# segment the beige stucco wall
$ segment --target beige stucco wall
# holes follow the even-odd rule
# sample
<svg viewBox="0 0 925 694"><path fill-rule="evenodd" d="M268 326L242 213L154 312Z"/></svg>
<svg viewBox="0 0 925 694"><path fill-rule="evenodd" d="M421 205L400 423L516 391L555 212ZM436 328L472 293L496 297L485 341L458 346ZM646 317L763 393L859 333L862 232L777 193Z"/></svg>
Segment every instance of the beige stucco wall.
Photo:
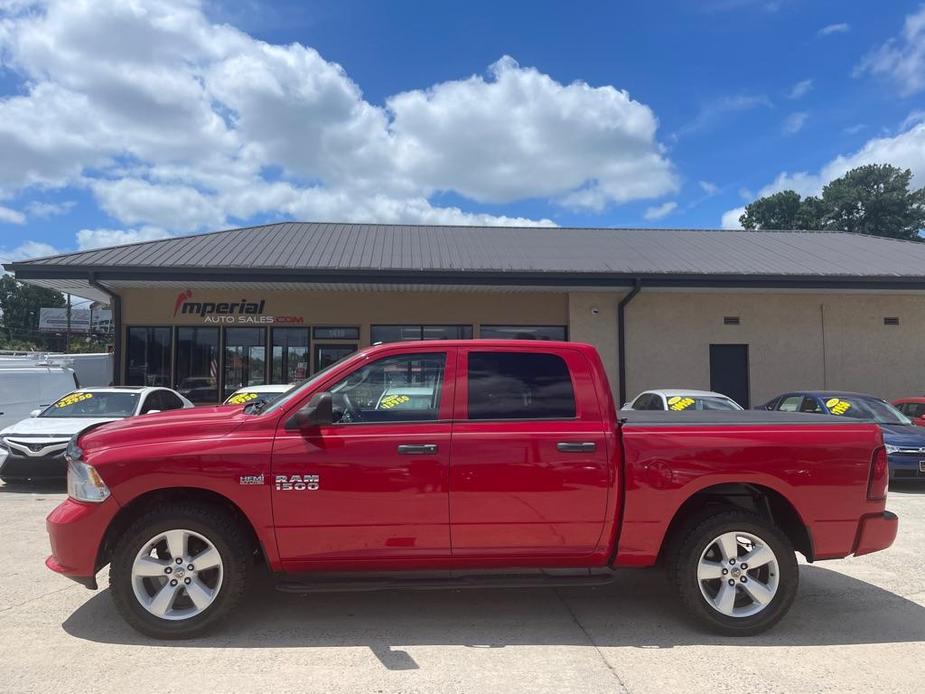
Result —
<svg viewBox="0 0 925 694"><path fill-rule="evenodd" d="M886 398L925 393L925 295L896 294L721 293L648 292L644 289L626 309L628 396L653 387L709 388L709 344L714 343L749 344L751 403L756 405L785 390L821 388L853 390L876 394ZM887 315L900 317L900 326L885 326L883 320ZM724 325L723 316L739 316L741 325Z"/></svg>
<svg viewBox="0 0 925 694"><path fill-rule="evenodd" d="M670 292L644 289L627 307L627 393L630 397L649 387L709 388L709 344L714 343L749 344L751 402L756 405L785 390L817 388L847 389L873 393L889 398L925 392L925 294L798 293L764 292ZM491 292L487 291L433 292L382 291L358 292L194 290L194 301L232 301L265 299L267 314L302 317L305 325L360 326L360 347L369 345L369 324L471 324L478 337L480 324L568 325L571 340L593 343L599 349L614 391L618 393L617 304L623 295L612 292ZM172 313L179 289L123 290L124 325L166 325L203 324L202 317ZM884 326L884 316L899 316L900 326ZM724 325L723 316L739 316L741 325Z"/></svg>

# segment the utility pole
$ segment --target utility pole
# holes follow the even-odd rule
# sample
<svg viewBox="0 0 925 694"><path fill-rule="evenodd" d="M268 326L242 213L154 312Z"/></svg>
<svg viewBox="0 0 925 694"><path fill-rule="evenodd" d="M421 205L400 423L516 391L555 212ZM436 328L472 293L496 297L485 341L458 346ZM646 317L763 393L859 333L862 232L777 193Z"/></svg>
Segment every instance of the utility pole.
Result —
<svg viewBox="0 0 925 694"><path fill-rule="evenodd" d="M65 353L69 353L70 349L71 325L71 295L67 293L66 298L67 302L66 309L66 334Z"/></svg>

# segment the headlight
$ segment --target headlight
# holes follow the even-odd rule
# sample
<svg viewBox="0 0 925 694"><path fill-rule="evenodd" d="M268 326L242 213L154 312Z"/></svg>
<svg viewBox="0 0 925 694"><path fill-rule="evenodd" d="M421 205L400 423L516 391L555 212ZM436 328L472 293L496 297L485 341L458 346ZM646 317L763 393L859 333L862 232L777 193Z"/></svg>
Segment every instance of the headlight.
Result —
<svg viewBox="0 0 925 694"><path fill-rule="evenodd" d="M67 476L68 495L73 499L84 502L97 503L105 501L110 495L110 491L95 469L89 464L69 458Z"/></svg>
<svg viewBox="0 0 925 694"><path fill-rule="evenodd" d="M894 454L899 452L900 448L900 447L893 445L889 444L885 444L885 449L887 454Z"/></svg>

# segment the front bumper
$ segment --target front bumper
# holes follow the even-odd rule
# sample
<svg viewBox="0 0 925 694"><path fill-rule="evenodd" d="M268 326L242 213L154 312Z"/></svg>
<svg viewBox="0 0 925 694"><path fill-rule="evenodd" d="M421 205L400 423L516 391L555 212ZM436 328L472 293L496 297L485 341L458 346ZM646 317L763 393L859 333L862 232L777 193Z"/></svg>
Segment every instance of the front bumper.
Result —
<svg viewBox="0 0 925 694"><path fill-rule="evenodd" d="M854 555L859 556L888 548L894 542L898 528L898 517L891 512L885 511L881 513L862 517L859 524L858 538Z"/></svg>
<svg viewBox="0 0 925 694"><path fill-rule="evenodd" d="M905 481L921 481L925 482L925 455L892 454L888 456L889 469L890 479L900 482Z"/></svg>
<svg viewBox="0 0 925 694"><path fill-rule="evenodd" d="M46 519L46 526L49 536L52 554L46 561L46 566L53 571L68 577L90 588L96 588L95 577L100 548L107 529L119 509L119 504L110 497L101 503L97 504L82 503L69 498L54 509Z"/></svg>
<svg viewBox="0 0 925 694"><path fill-rule="evenodd" d="M35 457L8 454L0 464L0 477L7 481L12 480L20 481L31 480L65 480L67 471L67 464L63 454L51 456Z"/></svg>

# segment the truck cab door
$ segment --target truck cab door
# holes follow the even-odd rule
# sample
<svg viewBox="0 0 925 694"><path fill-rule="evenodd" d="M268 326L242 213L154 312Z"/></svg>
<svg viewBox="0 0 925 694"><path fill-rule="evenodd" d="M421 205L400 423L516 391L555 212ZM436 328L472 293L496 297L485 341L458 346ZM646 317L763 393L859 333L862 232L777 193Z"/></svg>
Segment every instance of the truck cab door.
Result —
<svg viewBox="0 0 925 694"><path fill-rule="evenodd" d="M454 558L535 557L541 564L552 558L587 557L600 548L604 529L613 510L608 508L613 473L608 452L614 425L599 399L591 363L580 350L560 347L538 352L536 342L522 348L460 347L450 474L450 519Z"/></svg>
<svg viewBox="0 0 925 694"><path fill-rule="evenodd" d="M299 429L286 429L284 420L278 426L272 461L271 491L278 545L286 570L376 568L413 568L418 563L450 556L448 493L448 471L456 357L454 349L396 348L396 352L360 364L351 372L319 387L331 394L334 410L331 424Z"/></svg>

